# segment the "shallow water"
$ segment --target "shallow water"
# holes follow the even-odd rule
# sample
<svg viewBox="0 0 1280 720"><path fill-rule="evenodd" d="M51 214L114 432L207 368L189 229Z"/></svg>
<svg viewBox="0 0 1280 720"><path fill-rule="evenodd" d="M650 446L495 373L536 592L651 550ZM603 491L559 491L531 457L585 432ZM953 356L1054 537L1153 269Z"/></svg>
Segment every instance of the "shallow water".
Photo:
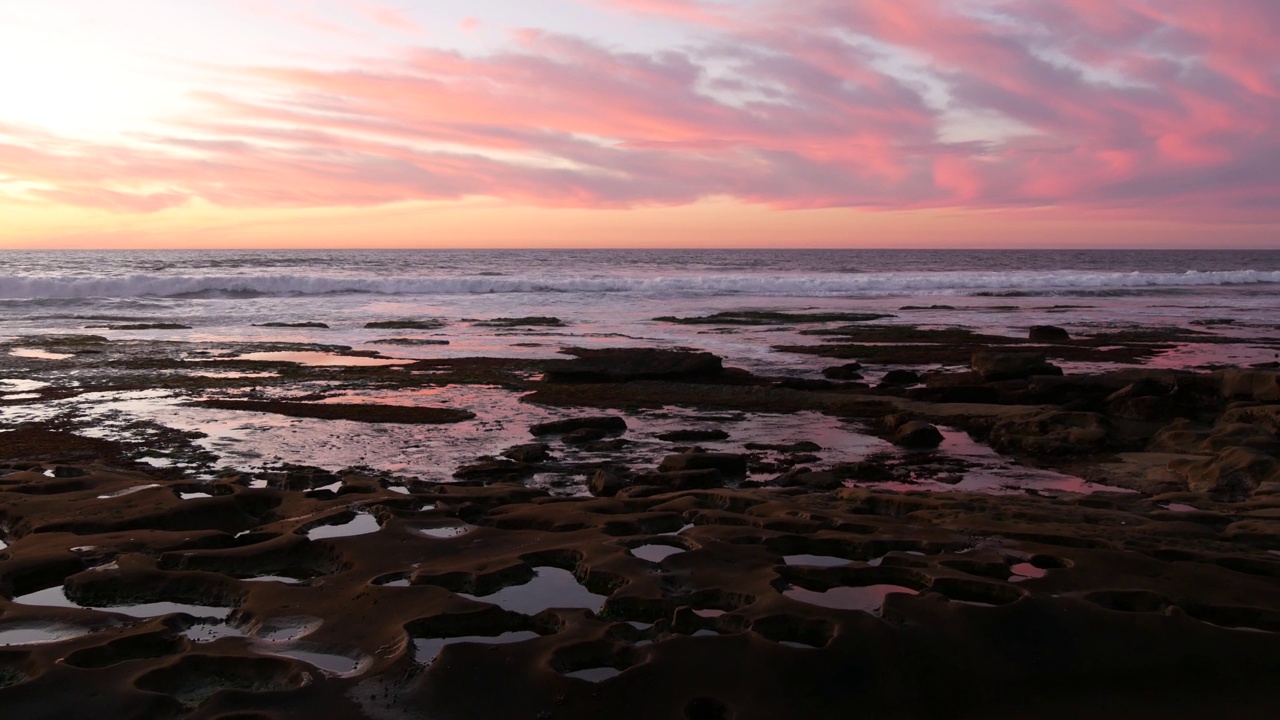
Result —
<svg viewBox="0 0 1280 720"><path fill-rule="evenodd" d="M359 513L352 519L343 523L317 526L309 530L306 535L309 540L317 540L356 536L376 532L381 529L377 519L372 515L365 513Z"/></svg>
<svg viewBox="0 0 1280 720"><path fill-rule="evenodd" d="M564 676L596 683L615 677L621 673L621 670L611 667L597 667L565 673Z"/></svg>
<svg viewBox="0 0 1280 720"><path fill-rule="evenodd" d="M0 625L0 647L42 644L57 642L82 636L91 633L89 629L77 626L61 624L42 624L22 622L9 625Z"/></svg>
<svg viewBox="0 0 1280 720"><path fill-rule="evenodd" d="M493 636L465 636L449 638L418 638L413 641L413 655L415 662L425 665L432 662L446 645L461 643L474 643L494 645L515 643L539 637L537 633L530 631L512 631Z"/></svg>
<svg viewBox="0 0 1280 720"><path fill-rule="evenodd" d="M630 549L630 553L634 556L652 563L659 563L666 558L674 555L686 552L685 548L659 544L649 544Z"/></svg>
<svg viewBox="0 0 1280 720"><path fill-rule="evenodd" d="M608 597L593 593L578 582L573 573L559 568L549 567L535 567L534 571L535 577L526 584L505 587L489 595L480 596L458 593L464 597L527 615L534 615L548 608L585 608L599 613Z"/></svg>
<svg viewBox="0 0 1280 720"><path fill-rule="evenodd" d="M16 604L51 607L88 609L121 614L139 618L152 618L170 614L184 613L197 617L227 618L233 608L217 606L206 606L163 601L146 603L105 606L90 606L77 604L66 596L64 586L61 585L13 598L12 602Z"/></svg>
<svg viewBox="0 0 1280 720"><path fill-rule="evenodd" d="M849 564L852 560L845 558L834 556L806 554L784 556L783 560L786 565L817 567L830 567L841 566Z"/></svg>
<svg viewBox="0 0 1280 720"><path fill-rule="evenodd" d="M797 587L789 588L783 592L784 596L803 603L836 609L859 610L870 612L877 612L887 596L894 593L917 594L916 590L906 587L888 584L871 585L852 587L836 587L820 592Z"/></svg>

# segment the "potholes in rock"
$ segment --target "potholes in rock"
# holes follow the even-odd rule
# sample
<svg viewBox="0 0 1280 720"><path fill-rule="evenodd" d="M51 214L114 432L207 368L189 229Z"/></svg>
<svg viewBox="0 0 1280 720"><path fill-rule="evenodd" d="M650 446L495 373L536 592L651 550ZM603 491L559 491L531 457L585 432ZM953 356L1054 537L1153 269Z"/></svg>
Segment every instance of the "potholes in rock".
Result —
<svg viewBox="0 0 1280 720"><path fill-rule="evenodd" d="M863 611L876 614L889 595L898 594L915 595L930 585L931 580L928 576L908 568L893 567L843 568L820 569L797 567L793 568L779 568L783 575L779 589L784 596L795 601L826 608Z"/></svg>
<svg viewBox="0 0 1280 720"><path fill-rule="evenodd" d="M348 677L359 674L369 663L369 659L358 654L354 657L343 653L325 652L330 648L318 646L278 646L273 643L254 643L252 647L257 653L294 659L314 667L329 675Z"/></svg>
<svg viewBox="0 0 1280 720"><path fill-rule="evenodd" d="M563 673L565 677L573 678L593 683L597 683L618 676L622 671L616 668L606 666L602 667L590 668Z"/></svg>
<svg viewBox="0 0 1280 720"><path fill-rule="evenodd" d="M603 607L608 596L592 592L579 582L572 572L560 568L543 566L533 568L534 578L523 584L504 587L492 593L484 595L474 595L460 593L463 597L527 615L533 615L550 608L584 608L598 613Z"/></svg>
<svg viewBox="0 0 1280 720"><path fill-rule="evenodd" d="M284 643L291 642L306 636L319 629L324 622L319 618L304 616L274 618L262 621L250 631L251 636L262 641Z"/></svg>
<svg viewBox="0 0 1280 720"><path fill-rule="evenodd" d="M1038 567L1030 562L1016 563L1010 567L1011 576L1009 582L1019 582L1031 579L1038 579L1047 575L1048 570L1044 568Z"/></svg>
<svg viewBox="0 0 1280 720"><path fill-rule="evenodd" d="M111 499L122 497L153 488L162 487L158 484L153 483L151 484L140 485L96 496L98 500Z"/></svg>
<svg viewBox="0 0 1280 720"><path fill-rule="evenodd" d="M204 617L224 619L230 614L232 608L224 606L198 605L167 601L94 605L84 605L71 600L66 594L65 587L60 585L13 598L11 602L23 605L65 608L76 608L121 614L139 618L154 618L172 614L183 613L196 617Z"/></svg>
<svg viewBox="0 0 1280 720"><path fill-rule="evenodd" d="M541 637L538 633L526 630L505 632L497 635L474 635L445 638L418 638L413 641L413 649L414 659L418 664L427 665L434 661L445 646L463 643L475 643L489 645L510 644Z"/></svg>
<svg viewBox="0 0 1280 720"><path fill-rule="evenodd" d="M687 552L687 548L676 545L661 543L648 543L629 549L630 554L645 561L656 564L660 563L668 557Z"/></svg>
<svg viewBox="0 0 1280 720"><path fill-rule="evenodd" d="M250 692L267 692L297 689L309 683L309 676L297 663L283 659L210 656L209 655L186 655L171 665L148 672L137 679L135 685L138 689L169 695L186 707L197 707L220 690L238 690Z"/></svg>
<svg viewBox="0 0 1280 720"><path fill-rule="evenodd" d="M309 528L306 533L308 540L330 539L357 536L380 531L380 525L376 517L368 513L360 512L346 522L331 524L323 524Z"/></svg>
<svg viewBox="0 0 1280 720"><path fill-rule="evenodd" d="M754 620L749 628L768 640L791 647L802 649L812 649L824 647L834 636L835 626L826 620L803 618L790 615L775 615Z"/></svg>
<svg viewBox="0 0 1280 720"><path fill-rule="evenodd" d="M991 607L1010 604L1026 596L1025 591L1008 584L977 581L960 578L936 578L929 589L944 595L951 601L973 605Z"/></svg>
<svg viewBox="0 0 1280 720"><path fill-rule="evenodd" d="M84 636L92 632L89 628L73 625L57 623L23 622L16 622L0 625L0 647L49 644Z"/></svg>
<svg viewBox="0 0 1280 720"><path fill-rule="evenodd" d="M157 658L180 653L185 649L183 641L176 637L166 634L150 633L119 638L103 645L82 649L72 653L63 660L68 666L85 669L101 668L132 660Z"/></svg>

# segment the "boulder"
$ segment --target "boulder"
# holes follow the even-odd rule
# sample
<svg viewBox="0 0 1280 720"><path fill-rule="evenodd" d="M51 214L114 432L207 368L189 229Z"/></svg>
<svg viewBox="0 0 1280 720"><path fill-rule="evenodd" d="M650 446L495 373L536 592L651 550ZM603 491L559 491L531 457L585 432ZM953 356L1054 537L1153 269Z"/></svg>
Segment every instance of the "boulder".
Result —
<svg viewBox="0 0 1280 720"><path fill-rule="evenodd" d="M504 457L522 463L534 463L546 460L549 456L549 446L543 443L529 443L515 446L505 450L500 454Z"/></svg>
<svg viewBox="0 0 1280 720"><path fill-rule="evenodd" d="M905 448L918 449L936 448L944 440L941 433L934 425L921 421L910 421L900 425L890 439L895 444Z"/></svg>
<svg viewBox="0 0 1280 720"><path fill-rule="evenodd" d="M832 472L828 471L813 471L806 468L798 468L793 471L784 474L777 478L776 483L785 487L802 487L814 490L830 490L843 487L843 481Z"/></svg>
<svg viewBox="0 0 1280 720"><path fill-rule="evenodd" d="M592 416L567 419L536 424L530 427L531 434L538 436L556 434L563 434L586 428L593 428L614 433L624 432L627 428L627 424L623 418L618 416Z"/></svg>
<svg viewBox="0 0 1280 720"><path fill-rule="evenodd" d="M852 362L843 365L825 368L822 371L823 376L832 380L861 380L863 376L860 371L863 366L857 362Z"/></svg>
<svg viewBox="0 0 1280 720"><path fill-rule="evenodd" d="M617 474L609 470L599 469L590 479L587 484L588 489L591 494L598 497L613 497L629 484Z"/></svg>
<svg viewBox="0 0 1280 720"><path fill-rule="evenodd" d="M1224 412L1219 421L1220 424L1250 424L1255 426L1260 430L1276 435L1280 435L1280 405L1252 405L1254 406L1233 407L1229 408Z"/></svg>
<svg viewBox="0 0 1280 720"><path fill-rule="evenodd" d="M464 480L477 480L485 482L515 482L528 478L537 472L535 468L527 464L508 460L482 460L482 461L461 467L452 475L456 478Z"/></svg>
<svg viewBox="0 0 1280 720"><path fill-rule="evenodd" d="M671 472L712 469L726 476L735 477L744 477L747 473L747 461L745 455L730 453L689 452L680 454L669 455L664 458L659 467L661 472Z"/></svg>
<svg viewBox="0 0 1280 720"><path fill-rule="evenodd" d="M862 482L884 482L896 479L891 471L883 466L869 461L858 461L837 464L830 469L837 477Z"/></svg>
<svg viewBox="0 0 1280 720"><path fill-rule="evenodd" d="M1280 461L1269 455L1250 448L1232 447L1204 460L1174 460L1169 465L1170 470L1186 479L1189 491L1234 495L1250 494L1262 484L1280 481Z"/></svg>
<svg viewBox="0 0 1280 720"><path fill-rule="evenodd" d="M691 381L716 379L724 373L721 358L708 352L646 348L607 348L603 349L574 349L568 352L577 356L571 360L550 360L543 365L547 382L623 382L637 380Z"/></svg>
<svg viewBox="0 0 1280 720"><path fill-rule="evenodd" d="M919 374L913 371L902 369L895 369L887 372L882 378L880 384L881 387L903 387L916 384L920 382L920 378Z"/></svg>
<svg viewBox="0 0 1280 720"><path fill-rule="evenodd" d="M1064 329L1056 326L1046 325L1039 325L1030 327L1028 338L1033 342L1049 343L1066 342L1071 339L1069 333Z"/></svg>
<svg viewBox="0 0 1280 720"><path fill-rule="evenodd" d="M1035 376L1064 374L1061 369L1047 362L1044 354L1036 353L985 350L973 353L971 360L971 367L984 381L992 381L1029 378Z"/></svg>
<svg viewBox="0 0 1280 720"><path fill-rule="evenodd" d="M602 440L610 435L609 431L595 427L583 427L568 432L561 436L561 441L567 445L584 445Z"/></svg>
<svg viewBox="0 0 1280 720"><path fill-rule="evenodd" d="M690 442L713 441L725 440L729 438L729 433L719 429L701 430L688 429L667 432L658 435L657 438L667 442Z"/></svg>

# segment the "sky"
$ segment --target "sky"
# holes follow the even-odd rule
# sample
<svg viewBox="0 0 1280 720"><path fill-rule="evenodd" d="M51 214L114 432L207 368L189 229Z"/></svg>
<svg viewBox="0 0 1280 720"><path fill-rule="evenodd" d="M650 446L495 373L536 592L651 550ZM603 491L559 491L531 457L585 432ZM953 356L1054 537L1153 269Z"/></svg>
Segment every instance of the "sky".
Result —
<svg viewBox="0 0 1280 720"><path fill-rule="evenodd" d="M0 248L317 247L1280 247L1280 3L1273 0L536 0L44 0L0 5Z"/></svg>

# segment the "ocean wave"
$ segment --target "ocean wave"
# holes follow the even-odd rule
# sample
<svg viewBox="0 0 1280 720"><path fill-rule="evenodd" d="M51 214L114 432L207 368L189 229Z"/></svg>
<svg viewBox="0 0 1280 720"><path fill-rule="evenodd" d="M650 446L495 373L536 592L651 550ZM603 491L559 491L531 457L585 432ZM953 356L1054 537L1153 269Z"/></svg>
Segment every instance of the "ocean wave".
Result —
<svg viewBox="0 0 1280 720"><path fill-rule="evenodd" d="M1247 270L1173 273L1056 271L979 272L973 271L842 273L803 274L731 273L652 275L495 275L398 277L346 277L300 274L264 275L208 275L0 276L0 299L177 297L188 298L302 296L336 294L435 295L499 293L633 293L658 296L748 295L761 296L825 297L948 294L1033 294L1079 291L1100 292L1185 287L1280 283L1280 271Z"/></svg>

